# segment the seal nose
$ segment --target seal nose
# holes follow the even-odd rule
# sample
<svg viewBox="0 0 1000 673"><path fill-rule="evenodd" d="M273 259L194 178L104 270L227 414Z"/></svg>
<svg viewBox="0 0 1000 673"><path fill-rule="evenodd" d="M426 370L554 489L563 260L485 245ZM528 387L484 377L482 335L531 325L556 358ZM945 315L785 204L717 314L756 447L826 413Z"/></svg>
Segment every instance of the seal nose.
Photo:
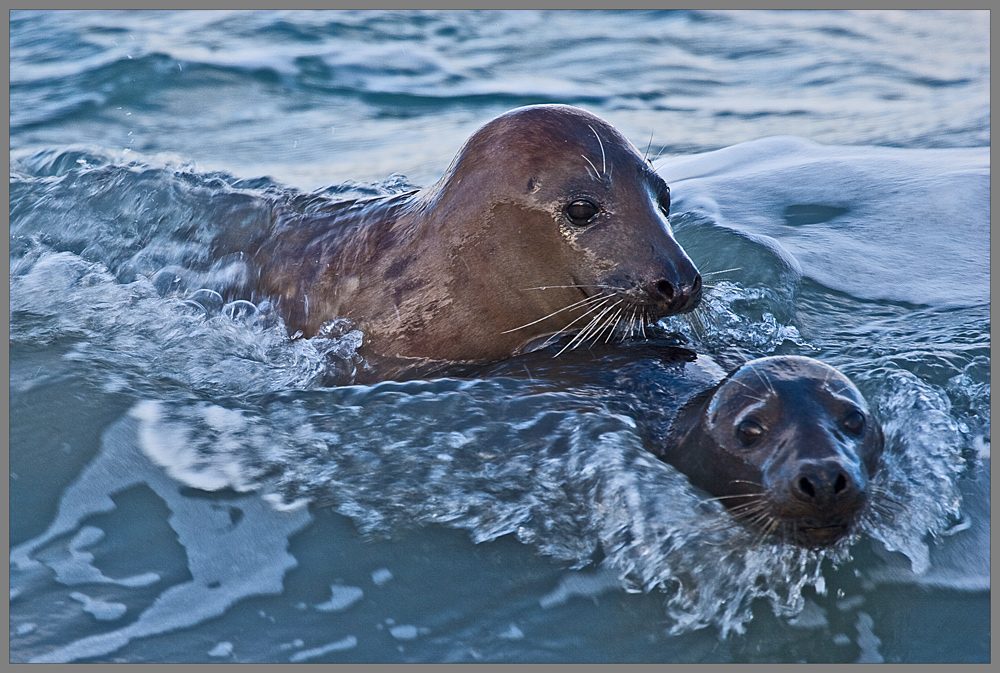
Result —
<svg viewBox="0 0 1000 673"><path fill-rule="evenodd" d="M689 283L675 283L665 278L660 278L645 285L644 289L651 299L662 305L665 314L671 314L688 312L696 308L701 299L702 291L702 282L700 274L696 272Z"/></svg>
<svg viewBox="0 0 1000 673"><path fill-rule="evenodd" d="M841 502L849 502L859 497L860 491L857 480L837 461L825 461L804 464L792 484L793 494L799 499L820 506L831 506Z"/></svg>

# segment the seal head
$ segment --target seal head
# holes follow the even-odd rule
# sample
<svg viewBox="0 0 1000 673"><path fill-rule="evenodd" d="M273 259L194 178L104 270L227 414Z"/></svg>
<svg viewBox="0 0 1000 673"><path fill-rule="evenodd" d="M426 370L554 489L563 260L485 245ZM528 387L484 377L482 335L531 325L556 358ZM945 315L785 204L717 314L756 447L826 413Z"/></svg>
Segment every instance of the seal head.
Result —
<svg viewBox="0 0 1000 673"><path fill-rule="evenodd" d="M861 393L841 372L808 357L781 356L753 360L735 371L713 388L693 398L678 414L665 441L654 452L686 474L693 484L720 498L735 516L781 538L813 549L828 546L847 535L860 517L869 498L868 485L877 468L884 446L883 434Z"/></svg>

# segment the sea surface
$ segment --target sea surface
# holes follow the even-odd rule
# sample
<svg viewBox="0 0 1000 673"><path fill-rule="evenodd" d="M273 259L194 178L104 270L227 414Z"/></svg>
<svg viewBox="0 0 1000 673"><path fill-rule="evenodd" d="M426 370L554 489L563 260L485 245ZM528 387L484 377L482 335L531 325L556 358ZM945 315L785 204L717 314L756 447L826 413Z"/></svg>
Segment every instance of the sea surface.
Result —
<svg viewBox="0 0 1000 673"><path fill-rule="evenodd" d="M990 661L990 425L989 14L984 12L200 11L15 11L10 14L10 655L14 662L982 662ZM696 314L662 320L657 331L727 368L769 353L810 355L841 369L863 390L887 436L883 475L897 504L839 548L820 554L765 540L734 546L703 525L727 514L645 450L635 421L571 385L538 388L501 375L348 385L362 334L346 329L295 341L261 297L219 303L198 285L239 280L240 265L213 255L209 243L226 225L217 204L242 197L316 192L347 199L433 185L470 133L515 106L550 102L581 106L613 123L652 161L672 189L671 227L705 277L706 297Z"/></svg>

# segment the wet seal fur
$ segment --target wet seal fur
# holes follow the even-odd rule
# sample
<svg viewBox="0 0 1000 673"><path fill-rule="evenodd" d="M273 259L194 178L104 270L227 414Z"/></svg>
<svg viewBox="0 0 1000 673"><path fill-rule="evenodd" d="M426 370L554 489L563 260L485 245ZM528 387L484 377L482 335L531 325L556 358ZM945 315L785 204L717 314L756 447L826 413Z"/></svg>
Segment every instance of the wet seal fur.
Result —
<svg viewBox="0 0 1000 673"><path fill-rule="evenodd" d="M393 378L423 363L438 361L490 362L508 357L542 336L576 330L578 342L631 334L660 317L694 310L701 297L701 278L692 262L674 239L668 225L669 189L635 147L610 124L583 110L565 105L541 105L515 109L487 123L468 139L441 180L429 189L393 196L337 203L316 197L280 202L273 208L268 231L249 248L258 291L271 298L291 331L314 336L333 318L346 318L365 334L362 352L375 369L357 380Z"/></svg>
<svg viewBox="0 0 1000 673"><path fill-rule="evenodd" d="M773 356L748 361L727 375L711 358L655 340L634 342L581 359L572 354L556 360L542 350L491 367L484 373L490 376L530 377L531 385L572 392L587 404L599 399L610 411L634 418L648 450L686 475L691 483L720 501L734 517L757 535L816 549L830 546L849 536L872 507L890 507L871 482L879 467L884 446L883 432L862 394L846 376L822 362L802 356Z"/></svg>

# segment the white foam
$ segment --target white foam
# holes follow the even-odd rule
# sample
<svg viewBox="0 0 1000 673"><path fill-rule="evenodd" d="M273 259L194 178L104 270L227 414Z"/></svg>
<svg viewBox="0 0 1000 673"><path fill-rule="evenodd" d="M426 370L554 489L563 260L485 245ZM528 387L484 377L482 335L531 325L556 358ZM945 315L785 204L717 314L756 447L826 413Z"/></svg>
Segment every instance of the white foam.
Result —
<svg viewBox="0 0 1000 673"><path fill-rule="evenodd" d="M322 656L331 652L344 651L354 648L357 644L357 640L355 636L348 636L340 640L315 648L298 652L290 657L289 661L293 663L304 661Z"/></svg>
<svg viewBox="0 0 1000 673"><path fill-rule="evenodd" d="M372 580L375 585L381 587L391 581L393 577L391 572L385 568L381 568L372 572Z"/></svg>
<svg viewBox="0 0 1000 673"><path fill-rule="evenodd" d="M232 655L233 651L233 644L227 640L219 643L208 652L208 656L215 657L228 657Z"/></svg>
<svg viewBox="0 0 1000 673"><path fill-rule="evenodd" d="M418 634L418 630L416 626L410 625L398 625L396 626L392 626L389 630L391 635L398 640L412 640L417 638Z"/></svg>
<svg viewBox="0 0 1000 673"><path fill-rule="evenodd" d="M345 610L363 598L364 594L363 590L359 587L336 585L331 585L331 599L314 607L321 612L337 612Z"/></svg>
<svg viewBox="0 0 1000 673"><path fill-rule="evenodd" d="M113 602L107 602L92 598L80 592L73 592L69 594L71 598L83 604L83 609L87 612L93 615L96 619L104 621L112 621L118 619L124 615L127 609L124 604Z"/></svg>
<svg viewBox="0 0 1000 673"><path fill-rule="evenodd" d="M617 577L608 567L596 572L574 572L564 575L555 589L539 599L539 603L543 609L547 609L564 603L576 596L585 597L593 599L602 594L611 591L620 590L621 586Z"/></svg>

